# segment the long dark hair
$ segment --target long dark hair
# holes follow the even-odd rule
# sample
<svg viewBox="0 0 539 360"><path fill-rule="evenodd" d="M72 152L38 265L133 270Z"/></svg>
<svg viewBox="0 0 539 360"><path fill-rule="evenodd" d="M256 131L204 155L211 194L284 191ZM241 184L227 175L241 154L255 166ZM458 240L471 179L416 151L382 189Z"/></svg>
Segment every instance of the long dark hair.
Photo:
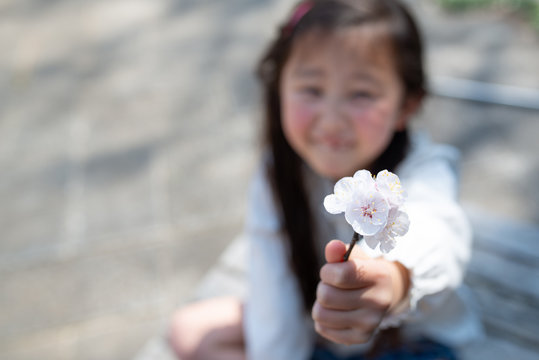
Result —
<svg viewBox="0 0 539 360"><path fill-rule="evenodd" d="M278 33L259 63L257 70L257 75L263 87L265 114L264 141L272 156L272 161L267 162L267 174L272 186L275 200L281 212L281 224L289 242L291 266L299 281L306 311L310 311L315 299L319 268L314 240L312 218L301 170L303 161L291 147L285 138L281 124L281 108L279 92L282 71L296 39L314 29L330 32L343 27L382 23L387 25L387 40L393 51L395 63L404 88L404 97L422 97L425 91L422 52L422 42L416 24L405 7L398 0L315 0L300 3L289 18L279 29ZM407 130L397 131L384 153L375 161L370 170L375 173L383 169L393 170L405 156L409 142Z"/></svg>

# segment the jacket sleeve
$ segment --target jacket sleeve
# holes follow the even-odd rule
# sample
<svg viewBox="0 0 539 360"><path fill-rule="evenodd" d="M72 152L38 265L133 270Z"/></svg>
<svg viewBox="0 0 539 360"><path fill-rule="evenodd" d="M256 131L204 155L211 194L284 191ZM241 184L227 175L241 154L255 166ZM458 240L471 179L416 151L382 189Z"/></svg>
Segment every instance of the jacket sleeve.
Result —
<svg viewBox="0 0 539 360"><path fill-rule="evenodd" d="M439 313L451 314L451 308L443 312L439 311L455 293L455 289L461 284L471 250L471 231L466 216L456 200L457 195L458 181L454 165L451 160L438 157L410 166L414 173L404 171L402 178L403 186L409 195L405 206L410 219L410 228L408 233L399 240L395 249L385 256L388 260L401 262L411 272L411 282L410 291L407 299L400 308L384 320L382 327L396 325L405 319L407 323L420 322Z"/></svg>
<svg viewBox="0 0 539 360"><path fill-rule="evenodd" d="M245 231L249 243L248 262L248 295L245 307L244 329L246 338L247 358L259 360L292 359L308 359L312 351L313 333L307 324L300 293L299 286L290 268L287 247L280 229L279 219L267 179L260 169L253 179L250 190L247 221Z"/></svg>

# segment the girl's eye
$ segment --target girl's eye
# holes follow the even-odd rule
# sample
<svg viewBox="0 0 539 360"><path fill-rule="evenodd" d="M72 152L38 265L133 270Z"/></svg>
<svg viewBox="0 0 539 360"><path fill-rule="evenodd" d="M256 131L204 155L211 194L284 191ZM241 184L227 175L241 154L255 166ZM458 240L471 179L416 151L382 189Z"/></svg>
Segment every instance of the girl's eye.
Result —
<svg viewBox="0 0 539 360"><path fill-rule="evenodd" d="M312 97L319 97L322 95L322 91L320 88L308 86L300 89L300 92L305 95Z"/></svg>
<svg viewBox="0 0 539 360"><path fill-rule="evenodd" d="M369 100L373 98L374 98L374 94L368 91L355 91L351 93L350 98L354 100Z"/></svg>

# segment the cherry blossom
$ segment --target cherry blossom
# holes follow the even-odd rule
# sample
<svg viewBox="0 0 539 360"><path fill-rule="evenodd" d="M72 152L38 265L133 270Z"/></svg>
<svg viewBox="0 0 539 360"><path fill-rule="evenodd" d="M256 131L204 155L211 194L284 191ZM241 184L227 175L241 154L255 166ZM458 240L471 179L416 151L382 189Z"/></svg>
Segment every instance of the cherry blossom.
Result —
<svg viewBox="0 0 539 360"><path fill-rule="evenodd" d="M386 225L388 216L389 208L388 202L380 192L375 190L364 193L360 192L355 192L353 199L348 205L345 212L345 218L349 224L353 227L354 231L363 236L370 235L374 235L380 232Z"/></svg>
<svg viewBox="0 0 539 360"><path fill-rule="evenodd" d="M398 176L386 170L380 171L375 179L368 170L360 170L355 173L353 177L346 177L341 179L335 184L334 193L325 197L324 206L329 213L336 214L344 212L346 221L351 225L356 233L365 238L367 245L373 249L380 245L380 250L384 253L391 251L396 245L396 237L407 233L409 226L409 219L406 213L401 209L406 195L403 189Z"/></svg>
<svg viewBox="0 0 539 360"><path fill-rule="evenodd" d="M370 172L366 170L360 170L355 173L353 177L344 177L337 182L334 187L334 194L331 194L325 197L324 202L324 206L329 213L334 214L338 214L346 211L349 204L353 202L357 193L376 190L376 184Z"/></svg>
<svg viewBox="0 0 539 360"><path fill-rule="evenodd" d="M380 192L384 194L391 206L400 206L404 203L404 199L406 195L403 188L397 175L386 170L383 170L378 173L376 177L376 187Z"/></svg>
<svg viewBox="0 0 539 360"><path fill-rule="evenodd" d="M386 226L381 231L374 235L370 236L365 236L364 239L368 246L374 249L380 244L380 250L384 253L388 253L395 247L396 243L395 237L405 235L408 231L410 222L407 214L403 211L396 208L391 208L389 212Z"/></svg>

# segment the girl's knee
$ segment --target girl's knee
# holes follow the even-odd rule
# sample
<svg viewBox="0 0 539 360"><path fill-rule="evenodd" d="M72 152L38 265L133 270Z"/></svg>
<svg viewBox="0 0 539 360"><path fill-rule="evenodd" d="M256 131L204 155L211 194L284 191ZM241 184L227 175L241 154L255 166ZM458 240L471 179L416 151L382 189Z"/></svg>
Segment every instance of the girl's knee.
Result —
<svg viewBox="0 0 539 360"><path fill-rule="evenodd" d="M197 324L190 324L190 320L189 316L186 312L187 309L180 309L173 315L168 334L168 340L170 345L180 360L193 360L197 359L199 345L192 333L190 335L189 329Z"/></svg>
<svg viewBox="0 0 539 360"><path fill-rule="evenodd" d="M243 335L241 330L242 324L241 302L237 299L225 298L218 298L189 305L177 311L173 316L170 327L168 336L170 344L180 360L191 360L215 358L213 353L220 351L222 346L235 346L243 343Z"/></svg>

